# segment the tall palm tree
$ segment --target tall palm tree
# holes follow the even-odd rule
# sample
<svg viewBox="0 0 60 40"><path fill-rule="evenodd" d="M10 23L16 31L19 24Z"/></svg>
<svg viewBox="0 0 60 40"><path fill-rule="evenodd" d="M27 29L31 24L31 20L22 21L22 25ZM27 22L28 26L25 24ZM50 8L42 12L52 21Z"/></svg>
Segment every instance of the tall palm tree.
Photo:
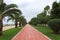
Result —
<svg viewBox="0 0 60 40"><path fill-rule="evenodd" d="M3 22L2 21L5 16L13 16L15 14L21 13L19 9L17 9L17 5L15 4L11 4L7 5L6 3L2 3L1 5L0 3L0 35L2 35L2 34ZM15 13L16 12L18 13Z"/></svg>

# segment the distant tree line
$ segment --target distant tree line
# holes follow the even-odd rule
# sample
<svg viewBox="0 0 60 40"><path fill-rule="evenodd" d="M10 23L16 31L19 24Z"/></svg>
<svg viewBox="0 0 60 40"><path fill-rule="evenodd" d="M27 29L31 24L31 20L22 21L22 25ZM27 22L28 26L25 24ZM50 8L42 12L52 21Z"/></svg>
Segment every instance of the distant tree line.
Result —
<svg viewBox="0 0 60 40"><path fill-rule="evenodd" d="M48 24L47 23L50 19L50 14L49 16L50 12L49 14L50 8L50 6L48 5L44 8L43 12L39 13L37 16L37 17L32 18L30 22L28 23L34 25L35 25L39 24L44 25Z"/></svg>
<svg viewBox="0 0 60 40"><path fill-rule="evenodd" d="M48 21L52 19L59 18L60 18L60 3L54 2L53 2L52 6L52 10L49 5L46 6L42 12L37 15L37 17L32 18L30 22L28 23L36 25L39 24L47 24Z"/></svg>
<svg viewBox="0 0 60 40"><path fill-rule="evenodd" d="M56 2L53 2L52 7L51 9L49 5L48 5L44 8L43 12L39 13L37 16L37 17L32 18L30 22L29 23L29 24L34 25L35 25L35 26L39 24L45 26L47 25L54 31L52 32L58 34L60 29L60 3Z"/></svg>

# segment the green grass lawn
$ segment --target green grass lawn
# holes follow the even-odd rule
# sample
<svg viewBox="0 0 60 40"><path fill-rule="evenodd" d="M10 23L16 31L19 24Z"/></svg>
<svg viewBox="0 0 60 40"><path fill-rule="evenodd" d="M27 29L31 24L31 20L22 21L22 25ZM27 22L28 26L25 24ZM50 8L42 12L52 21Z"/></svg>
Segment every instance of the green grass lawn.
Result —
<svg viewBox="0 0 60 40"><path fill-rule="evenodd" d="M14 28L4 31L2 36L0 36L0 40L10 40L22 29L20 28Z"/></svg>
<svg viewBox="0 0 60 40"><path fill-rule="evenodd" d="M49 27L39 26L34 27L41 32L46 35L53 40L60 40L60 35L58 34L52 34L52 31Z"/></svg>

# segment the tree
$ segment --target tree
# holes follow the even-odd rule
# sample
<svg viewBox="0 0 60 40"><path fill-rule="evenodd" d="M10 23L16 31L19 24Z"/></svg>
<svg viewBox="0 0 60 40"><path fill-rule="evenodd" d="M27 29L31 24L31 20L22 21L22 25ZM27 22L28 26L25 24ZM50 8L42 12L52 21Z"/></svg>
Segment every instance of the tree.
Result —
<svg viewBox="0 0 60 40"><path fill-rule="evenodd" d="M18 20L19 20L22 13L21 10L19 14L12 15L14 16L12 17L11 15L8 19L7 22L11 20L14 20L15 22L15 28L19 27L18 26ZM16 11L16 13L17 13L17 12Z"/></svg>
<svg viewBox="0 0 60 40"><path fill-rule="evenodd" d="M37 17L41 24L42 22L43 24L44 19L46 15L46 12L41 12L41 13L37 15Z"/></svg>
<svg viewBox="0 0 60 40"><path fill-rule="evenodd" d="M50 18L49 19L49 15L46 14L49 13L50 6L48 4L44 9L42 13L41 11L41 13L37 15L38 23L39 24L47 24L47 23Z"/></svg>
<svg viewBox="0 0 60 40"><path fill-rule="evenodd" d="M52 8L51 11L51 15L50 15L52 19L59 18L60 18L60 4L56 2L53 2Z"/></svg>
<svg viewBox="0 0 60 40"><path fill-rule="evenodd" d="M44 10L48 11L50 8L50 6L48 4L44 9Z"/></svg>
<svg viewBox="0 0 60 40"><path fill-rule="evenodd" d="M1 5L0 3L0 35L2 35L2 34L3 22L2 21L4 17L9 16L13 16L13 14L19 14L17 13L13 13L15 12L19 12L20 14L20 10L15 8L17 8L17 5L15 4L11 4L7 5L6 3L2 3Z"/></svg>
<svg viewBox="0 0 60 40"><path fill-rule="evenodd" d="M52 29L53 33L58 34L59 34L60 28L60 19L53 19L49 21L48 22L48 26Z"/></svg>
<svg viewBox="0 0 60 40"><path fill-rule="evenodd" d="M41 25L45 24L45 27L47 23L50 19L50 16L49 15L45 15L47 14L43 12L37 15L38 23L39 24L43 24Z"/></svg>
<svg viewBox="0 0 60 40"><path fill-rule="evenodd" d="M30 22L29 23L29 24L34 25L36 26L37 24L37 18L35 17L33 18L32 18Z"/></svg>
<svg viewBox="0 0 60 40"><path fill-rule="evenodd" d="M25 20L24 16L20 16L19 19L18 23L19 21L19 27L23 25L27 24L26 19Z"/></svg>
<svg viewBox="0 0 60 40"><path fill-rule="evenodd" d="M24 25L27 23L25 18L23 17L25 16L19 15L14 15L14 17L9 17L7 21L14 20L15 22L15 28L17 28L18 27L18 23L19 21L19 26L20 28L23 24ZM21 14L21 13L20 12L20 14Z"/></svg>
<svg viewBox="0 0 60 40"><path fill-rule="evenodd" d="M49 13L50 6L48 4L44 9L45 13L46 11L46 16L48 12Z"/></svg>

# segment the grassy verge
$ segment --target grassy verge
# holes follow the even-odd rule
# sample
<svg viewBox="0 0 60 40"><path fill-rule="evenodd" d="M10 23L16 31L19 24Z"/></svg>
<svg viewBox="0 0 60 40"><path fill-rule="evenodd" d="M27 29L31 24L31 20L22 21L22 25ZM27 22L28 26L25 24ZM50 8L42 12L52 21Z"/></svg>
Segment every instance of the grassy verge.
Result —
<svg viewBox="0 0 60 40"><path fill-rule="evenodd" d="M0 36L0 40L10 40L22 29L20 28L14 28L4 31L2 36Z"/></svg>
<svg viewBox="0 0 60 40"><path fill-rule="evenodd" d="M52 34L52 30L48 27L40 26L36 26L35 28L47 36L53 40L60 40L60 35L58 34Z"/></svg>

